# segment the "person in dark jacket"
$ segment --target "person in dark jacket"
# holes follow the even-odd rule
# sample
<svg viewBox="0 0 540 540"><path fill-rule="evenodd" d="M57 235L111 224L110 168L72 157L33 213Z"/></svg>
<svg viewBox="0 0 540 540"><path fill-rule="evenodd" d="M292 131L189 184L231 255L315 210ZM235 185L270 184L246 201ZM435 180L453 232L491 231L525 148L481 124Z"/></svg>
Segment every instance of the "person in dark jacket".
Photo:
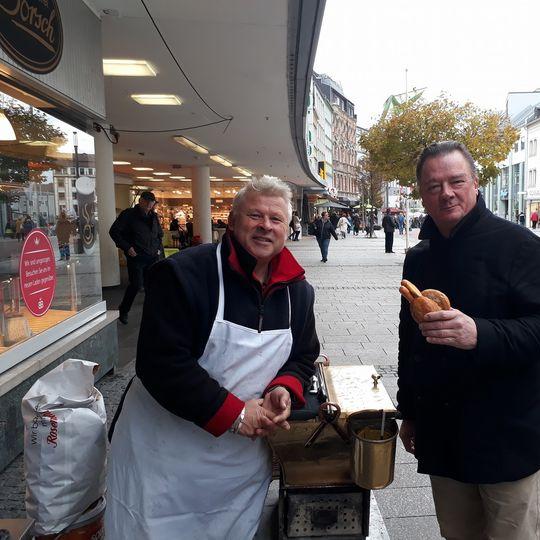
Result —
<svg viewBox="0 0 540 540"><path fill-rule="evenodd" d="M396 226L394 218L392 217L389 209L387 209L386 214L382 220L382 227L384 231L385 235L385 253L394 253L392 249L393 247L394 233Z"/></svg>
<svg viewBox="0 0 540 540"><path fill-rule="evenodd" d="M436 510L442 536L454 539L498 538L508 540L538 539L540 466L540 301L540 240L527 229L494 216L486 207L480 194L474 160L462 144L450 141L432 144L423 151L417 166L418 188L428 215L420 232L421 242L407 253L403 275L421 290L428 288L438 289L449 297L453 309L428 313L418 326L413 320L406 301L402 301L399 332L398 406L403 418L400 435L406 450L415 454L418 460L418 472L430 475Z"/></svg>
<svg viewBox="0 0 540 540"><path fill-rule="evenodd" d="M162 239L163 233L157 214L153 211L157 200L152 192L146 191L141 193L138 204L133 207L122 211L112 225L109 233L118 248L122 249L126 255L129 283L119 308L119 320L124 324L128 324L128 313L139 290L143 289L147 269L163 255Z"/></svg>
<svg viewBox="0 0 540 540"><path fill-rule="evenodd" d="M327 212L322 212L321 217L314 222L314 231L322 256L321 262L327 262L329 243L332 235L337 242L338 237L334 226L330 220Z"/></svg>
<svg viewBox="0 0 540 540"><path fill-rule="evenodd" d="M276 429L287 428L291 406L301 407L319 350L313 309L314 290L305 280L304 271L285 246L292 211L290 188L278 178L264 177L251 181L234 199L228 230L220 244L205 244L173 255L150 268L137 352L136 375L127 393L112 435L108 475L108 504L105 522L107 538L141 538L252 539L258 527L271 474L271 456L263 437Z"/></svg>

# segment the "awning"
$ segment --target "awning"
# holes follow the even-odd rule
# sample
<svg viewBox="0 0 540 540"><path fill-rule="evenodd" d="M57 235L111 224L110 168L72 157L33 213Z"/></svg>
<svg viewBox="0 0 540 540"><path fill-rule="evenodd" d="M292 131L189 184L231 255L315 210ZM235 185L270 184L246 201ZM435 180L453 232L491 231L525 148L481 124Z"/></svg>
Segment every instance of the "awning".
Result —
<svg viewBox="0 0 540 540"><path fill-rule="evenodd" d="M333 208L344 209L348 210L351 209L347 206L337 202L326 200L322 200L314 204L315 207L324 207Z"/></svg>

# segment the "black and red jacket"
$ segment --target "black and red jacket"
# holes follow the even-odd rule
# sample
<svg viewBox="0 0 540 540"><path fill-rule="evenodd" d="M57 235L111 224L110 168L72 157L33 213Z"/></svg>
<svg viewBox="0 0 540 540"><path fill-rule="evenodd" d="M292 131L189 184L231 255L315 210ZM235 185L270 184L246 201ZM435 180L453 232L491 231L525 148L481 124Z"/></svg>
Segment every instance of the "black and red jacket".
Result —
<svg viewBox="0 0 540 540"><path fill-rule="evenodd" d="M136 373L149 393L167 410L201 427L216 436L223 434L233 423L244 406L244 402L224 388L199 365L198 358L202 356L217 312L219 287L215 245L205 244L181 252L152 266L149 272L145 290L145 300L137 350ZM286 247L272 261L269 281L264 289L253 276L256 260L229 235L225 234L221 251L225 293L225 320L260 331L288 328L289 323L288 286L291 300L291 327L293 342L291 354L273 381L269 381L267 387L279 384L288 388L297 407L304 404L303 391L314 371L314 363L319 353L319 341L316 334L313 308L314 290L305 280L304 271Z"/></svg>

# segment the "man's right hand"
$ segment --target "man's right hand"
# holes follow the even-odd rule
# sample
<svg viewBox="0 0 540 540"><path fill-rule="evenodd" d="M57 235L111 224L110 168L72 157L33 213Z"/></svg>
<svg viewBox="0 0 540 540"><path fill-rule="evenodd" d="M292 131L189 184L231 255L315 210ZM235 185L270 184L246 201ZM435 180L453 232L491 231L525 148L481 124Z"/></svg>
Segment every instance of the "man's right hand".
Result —
<svg viewBox="0 0 540 540"><path fill-rule="evenodd" d="M258 436L264 437L272 433L278 427L273 420L275 414L263 408L263 399L253 399L245 402L245 413L244 418L238 430L239 434L246 437L255 438Z"/></svg>
<svg viewBox="0 0 540 540"><path fill-rule="evenodd" d="M399 433L400 438L403 444L406 451L414 455L415 453L415 424L413 420L403 420L401 426Z"/></svg>
<svg viewBox="0 0 540 540"><path fill-rule="evenodd" d="M137 254L134 248L132 247L131 246L127 252L127 254L131 257L136 257L137 255Z"/></svg>

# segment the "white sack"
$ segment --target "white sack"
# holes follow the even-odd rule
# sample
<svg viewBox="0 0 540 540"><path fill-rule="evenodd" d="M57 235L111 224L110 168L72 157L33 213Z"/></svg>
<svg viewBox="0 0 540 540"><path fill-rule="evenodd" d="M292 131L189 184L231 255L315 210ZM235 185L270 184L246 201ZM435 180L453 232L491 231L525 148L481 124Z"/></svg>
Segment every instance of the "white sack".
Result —
<svg viewBox="0 0 540 540"><path fill-rule="evenodd" d="M96 363L75 359L68 359L35 382L22 400L22 410L24 425L24 460L26 480L26 508L28 516L35 520L34 534L58 533L71 524L95 501L105 492L106 439L106 414L103 396L94 386L94 372L99 367Z"/></svg>

